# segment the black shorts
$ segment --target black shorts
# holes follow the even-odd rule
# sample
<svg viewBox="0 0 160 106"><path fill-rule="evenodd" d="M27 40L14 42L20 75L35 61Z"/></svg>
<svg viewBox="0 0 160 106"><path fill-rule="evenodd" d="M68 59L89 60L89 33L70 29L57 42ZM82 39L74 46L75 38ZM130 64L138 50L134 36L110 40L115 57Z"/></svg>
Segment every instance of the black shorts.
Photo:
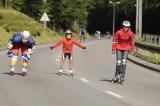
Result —
<svg viewBox="0 0 160 106"><path fill-rule="evenodd" d="M72 60L72 53L63 53L62 58L63 60L67 60L66 59L68 55L68 59L71 60Z"/></svg>

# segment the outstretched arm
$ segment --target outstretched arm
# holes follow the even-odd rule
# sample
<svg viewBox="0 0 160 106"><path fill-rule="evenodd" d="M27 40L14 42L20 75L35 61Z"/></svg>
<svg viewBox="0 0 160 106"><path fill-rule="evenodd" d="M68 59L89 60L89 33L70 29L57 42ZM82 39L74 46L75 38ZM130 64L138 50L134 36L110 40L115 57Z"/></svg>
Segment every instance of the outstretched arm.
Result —
<svg viewBox="0 0 160 106"><path fill-rule="evenodd" d="M63 39L60 40L60 41L54 44L50 47L52 49L62 44L63 43Z"/></svg>
<svg viewBox="0 0 160 106"><path fill-rule="evenodd" d="M79 41L74 40L73 43L79 47L83 49L86 49L86 47L78 42Z"/></svg>

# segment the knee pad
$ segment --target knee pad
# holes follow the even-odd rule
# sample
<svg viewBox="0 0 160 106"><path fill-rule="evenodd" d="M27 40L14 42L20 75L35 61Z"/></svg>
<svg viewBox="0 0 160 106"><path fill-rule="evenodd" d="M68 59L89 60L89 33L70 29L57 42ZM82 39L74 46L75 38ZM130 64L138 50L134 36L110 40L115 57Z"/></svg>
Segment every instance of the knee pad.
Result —
<svg viewBox="0 0 160 106"><path fill-rule="evenodd" d="M122 63L122 61L121 60L117 60L117 65L121 65Z"/></svg>
<svg viewBox="0 0 160 106"><path fill-rule="evenodd" d="M15 66L17 62L18 56L12 56L11 61L11 66Z"/></svg>
<svg viewBox="0 0 160 106"><path fill-rule="evenodd" d="M127 59L122 59L122 64L125 65L127 64Z"/></svg>

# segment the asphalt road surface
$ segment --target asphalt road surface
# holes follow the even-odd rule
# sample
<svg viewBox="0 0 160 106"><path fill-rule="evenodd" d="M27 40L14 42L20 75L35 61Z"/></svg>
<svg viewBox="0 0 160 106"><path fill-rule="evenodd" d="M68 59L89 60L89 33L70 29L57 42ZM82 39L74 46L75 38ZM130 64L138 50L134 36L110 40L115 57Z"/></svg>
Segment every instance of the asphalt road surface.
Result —
<svg viewBox="0 0 160 106"><path fill-rule="evenodd" d="M53 50L49 50L50 45L46 45L38 46L31 58L28 70L28 75L25 77L21 76L21 59L19 59L19 64L17 64L16 72L17 74L12 77L8 75L9 71L9 67L10 61L6 54L6 50L0 53L0 98L0 106L160 106L160 74L147 69L143 68L132 63L128 62L125 82L123 85L119 84L112 84L111 80L114 74L116 59L115 61L115 56L111 54L111 40L99 40L95 41L89 41L83 44L88 48L85 51L77 47L74 48L74 69L75 73L74 77L71 77L68 72L68 66L67 62L64 69L64 73L61 77L56 74L59 68L59 64L61 57L61 46Z"/></svg>

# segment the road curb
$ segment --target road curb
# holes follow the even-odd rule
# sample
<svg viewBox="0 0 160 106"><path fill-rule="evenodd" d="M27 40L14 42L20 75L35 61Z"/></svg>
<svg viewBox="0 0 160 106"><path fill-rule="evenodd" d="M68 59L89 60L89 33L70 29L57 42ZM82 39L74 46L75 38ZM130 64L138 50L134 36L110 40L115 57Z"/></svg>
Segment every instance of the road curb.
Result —
<svg viewBox="0 0 160 106"><path fill-rule="evenodd" d="M151 63L148 62L140 59L134 56L129 56L128 60L131 61L131 62L143 67L149 69L153 71L159 72L160 74L160 65L158 65Z"/></svg>

